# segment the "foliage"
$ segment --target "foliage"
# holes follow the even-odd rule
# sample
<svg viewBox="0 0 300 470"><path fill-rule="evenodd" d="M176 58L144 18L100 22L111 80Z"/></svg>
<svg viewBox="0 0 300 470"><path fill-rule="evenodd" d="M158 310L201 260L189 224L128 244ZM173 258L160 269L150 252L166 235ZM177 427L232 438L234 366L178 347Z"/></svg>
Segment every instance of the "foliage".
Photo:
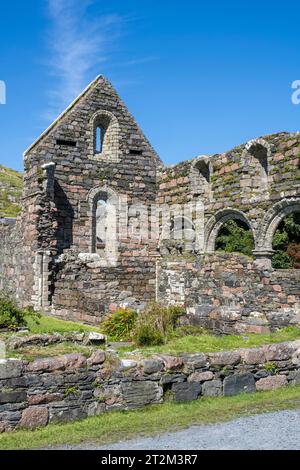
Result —
<svg viewBox="0 0 300 470"><path fill-rule="evenodd" d="M14 330L20 327L27 327L27 322L29 316L35 321L41 316L33 310L31 306L24 309L19 308L17 304L11 297L4 293L0 293L0 330L5 328L9 329Z"/></svg>
<svg viewBox="0 0 300 470"><path fill-rule="evenodd" d="M252 233L247 226L243 222L236 220L231 220L223 224L220 230L218 236L216 240L216 250L219 250L227 252L237 252L242 253L249 256L252 256L252 252L254 248L254 242Z"/></svg>
<svg viewBox="0 0 300 470"><path fill-rule="evenodd" d="M272 262L273 267L277 269L286 269L291 268L300 269L300 213L296 213L285 217L278 227L273 238L273 248L275 251Z"/></svg>
<svg viewBox="0 0 300 470"><path fill-rule="evenodd" d="M103 332L115 340L124 340L129 339L132 330L135 324L137 317L137 312L131 309L120 309L110 315L102 324L102 328Z"/></svg>
<svg viewBox="0 0 300 470"><path fill-rule="evenodd" d="M165 307L158 303L151 303L138 317L133 333L133 337L137 345L142 346L146 346L164 344L173 333L178 324L178 319L185 314L185 309L180 306L173 306Z"/></svg>
<svg viewBox="0 0 300 470"><path fill-rule="evenodd" d="M20 212L20 199L21 201L23 183L22 174L10 169L3 167L5 166L0 165L0 217L16 217Z"/></svg>
<svg viewBox="0 0 300 470"><path fill-rule="evenodd" d="M264 369L272 375L276 374L277 370L276 364L273 362L267 362L264 367L266 368Z"/></svg>

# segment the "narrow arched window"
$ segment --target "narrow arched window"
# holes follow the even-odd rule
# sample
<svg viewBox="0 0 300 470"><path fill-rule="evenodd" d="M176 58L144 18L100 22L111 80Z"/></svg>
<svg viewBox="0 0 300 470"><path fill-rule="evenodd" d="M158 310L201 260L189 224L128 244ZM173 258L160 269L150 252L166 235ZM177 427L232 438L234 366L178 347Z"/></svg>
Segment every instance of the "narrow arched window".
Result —
<svg viewBox="0 0 300 470"><path fill-rule="evenodd" d="M104 251L106 247L107 231L107 201L102 199L101 199L97 201L96 212L96 241L95 239L96 245L96 252L100 254Z"/></svg>
<svg viewBox="0 0 300 470"><path fill-rule="evenodd" d="M200 179L202 182L202 184L210 184L210 171L209 164L204 161L199 161L197 165L196 166L199 172Z"/></svg>
<svg viewBox="0 0 300 470"><path fill-rule="evenodd" d="M103 127L98 126L96 127L95 136L95 153L102 153L103 142L103 138L105 133Z"/></svg>
<svg viewBox="0 0 300 470"><path fill-rule="evenodd" d="M101 160L118 161L119 153L119 126L118 122L116 118L112 113L103 110L98 112L92 119L92 132L93 137L90 144L91 154L92 157Z"/></svg>

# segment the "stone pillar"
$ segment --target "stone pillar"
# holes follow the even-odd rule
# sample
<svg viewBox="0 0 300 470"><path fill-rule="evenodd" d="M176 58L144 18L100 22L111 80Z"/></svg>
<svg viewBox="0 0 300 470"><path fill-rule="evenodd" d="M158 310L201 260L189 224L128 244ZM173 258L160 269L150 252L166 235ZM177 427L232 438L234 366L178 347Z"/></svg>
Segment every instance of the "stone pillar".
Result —
<svg viewBox="0 0 300 470"><path fill-rule="evenodd" d="M273 250L262 249L258 249L253 251L253 255L255 259L254 261L254 265L257 269L264 270L272 270L272 260L273 254L276 252Z"/></svg>
<svg viewBox="0 0 300 470"><path fill-rule="evenodd" d="M51 272L49 267L51 260L51 252L49 251L41 250L36 253L34 269L34 284L32 300L34 306L36 310L47 309L50 305L50 280Z"/></svg>

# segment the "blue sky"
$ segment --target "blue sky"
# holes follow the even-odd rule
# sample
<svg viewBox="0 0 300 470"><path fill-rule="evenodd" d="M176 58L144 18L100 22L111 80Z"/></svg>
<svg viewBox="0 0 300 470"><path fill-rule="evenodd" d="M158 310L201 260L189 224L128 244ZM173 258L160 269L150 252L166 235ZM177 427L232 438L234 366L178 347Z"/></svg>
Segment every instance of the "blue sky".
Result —
<svg viewBox="0 0 300 470"><path fill-rule="evenodd" d="M254 137L284 130L293 131L300 130L300 107L291 103L291 83L300 78L300 34L299 29L300 3L295 1L232 1L160 0L44 0L10 1L2 0L0 8L0 79L5 81L7 89L7 105L0 105L0 163L18 169L22 169L22 153L85 86L99 73L109 78L165 163L171 164L205 153L223 152Z"/></svg>

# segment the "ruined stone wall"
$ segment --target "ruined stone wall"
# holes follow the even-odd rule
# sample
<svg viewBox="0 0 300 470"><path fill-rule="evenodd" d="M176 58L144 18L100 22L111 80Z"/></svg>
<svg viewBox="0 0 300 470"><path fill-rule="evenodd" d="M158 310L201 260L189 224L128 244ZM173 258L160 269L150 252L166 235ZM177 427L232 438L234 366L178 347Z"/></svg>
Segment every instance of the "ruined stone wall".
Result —
<svg viewBox="0 0 300 470"><path fill-rule="evenodd" d="M161 260L158 266L157 284L158 288L157 295L158 300L171 304L178 303L186 306L188 314L187 318L191 324L200 325L217 333L264 333L276 328L300 323L300 272L296 270L268 270L258 265L251 259L242 255L223 253L210 254Z"/></svg>
<svg viewBox="0 0 300 470"><path fill-rule="evenodd" d="M19 304L26 305L26 295L31 286L28 282L28 266L30 266L30 258L26 258L26 252L24 251L23 236L23 225L21 219L0 219L0 291L3 291L11 295L18 300Z"/></svg>
<svg viewBox="0 0 300 470"><path fill-rule="evenodd" d="M244 222L252 231L255 243L254 258L260 261L261 270L267 270L281 288L288 292L289 302L277 291L272 292L276 299L282 298L283 309L299 303L296 274L271 272L272 240L277 227L286 215L300 211L300 164L300 133L281 133L256 139L225 153L208 156L201 156L168 168L164 167L159 158L110 83L102 77L98 77L41 136L24 154L25 173L24 177L23 212L17 228L11 232L9 228L2 229L1 245L0 280L2 286L15 291L23 304L32 303L36 308L55 315L96 323L108 311L127 304L141 309L145 303L155 298L156 288L161 289L159 272L156 286L156 264L158 256L162 257L162 271L165 256L178 256L184 251L197 254L214 253L216 238L223 223L232 219ZM105 261L102 251L95 244L95 207L101 197L116 204L117 235L118 242L114 252L111 246ZM187 203L193 203L191 226L192 237L182 243L170 239L164 220L160 221L160 208L164 206L173 211L175 205L180 208ZM247 304L260 288L262 282L253 267L243 268L245 283L248 274L252 281L248 284L249 294L242 303ZM145 228L136 203L146 208L146 219L156 227L150 238L141 236ZM100 126L104 134L101 149L96 151L96 129ZM182 269L183 278L186 267L178 258L178 272ZM201 270L193 276L201 281L206 271ZM223 261L221 256L214 264L223 270ZM159 209L153 217L149 210L153 205ZM269 293L267 297L273 311L273 300ZM229 268L236 272L234 263ZM216 268L213 275L220 276ZM268 291L269 287L265 284L263 290Z"/></svg>
<svg viewBox="0 0 300 470"><path fill-rule="evenodd" d="M97 195L105 193L108 198L118 199L120 204L128 205L128 212L133 204L139 202L148 206L156 200L156 172L161 162L108 81L99 78L80 98L25 155L25 211L32 227L27 230L27 240L31 239L32 252L36 257L34 266L35 274L33 298L37 307L41 307L57 315L66 315L79 319L85 316L92 322L120 300L133 297L133 301L144 302L155 296L155 269L156 241L142 241L139 236L133 237L120 234L117 263L112 267L105 267L101 258L93 249L93 209ZM94 131L99 119L105 123L109 122L103 153L94 153ZM37 268L39 252L43 258L42 265L48 264L49 275L43 284L48 283L50 292L40 292L38 284L39 273ZM130 231L130 216L127 224Z"/></svg>
<svg viewBox="0 0 300 470"><path fill-rule="evenodd" d="M88 359L83 354L71 354L59 357L44 359L38 359L30 363L16 359L0 360L0 433L18 428L38 428L51 423L67 422L115 410L127 410L163 402L167 393L168 401L172 395L177 402L196 400L202 397L230 396L264 390L273 390L286 385L295 385L300 383L300 349L299 340L295 342L267 345L260 348L205 354L185 354L180 357L166 356L161 355L140 360L120 360L115 353L98 350Z"/></svg>
<svg viewBox="0 0 300 470"><path fill-rule="evenodd" d="M159 184L158 200L160 204L172 205L198 201L203 205L203 215L197 228L198 234L198 251L203 252L213 252L215 248L215 240L219 230L223 223L231 219L237 219L246 223L252 231L255 242L255 251L263 253L272 250L272 237L281 219L286 215L295 211L300 212L300 166L299 162L300 150L300 134L281 133L253 140L226 153L207 156L200 156L188 162L184 162L166 169L162 172Z"/></svg>

